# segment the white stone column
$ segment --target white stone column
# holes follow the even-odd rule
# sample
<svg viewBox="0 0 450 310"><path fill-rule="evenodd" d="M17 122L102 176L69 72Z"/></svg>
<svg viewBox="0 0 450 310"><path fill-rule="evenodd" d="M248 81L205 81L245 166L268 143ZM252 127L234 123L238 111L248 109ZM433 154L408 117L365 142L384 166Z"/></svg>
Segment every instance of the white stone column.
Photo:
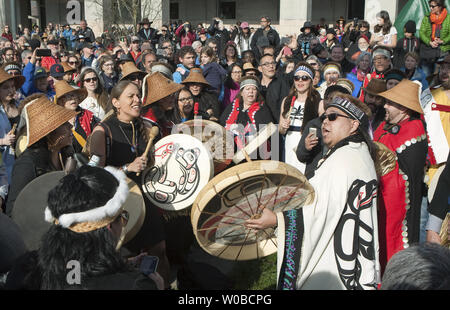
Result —
<svg viewBox="0 0 450 310"><path fill-rule="evenodd" d="M299 35L304 22L311 19L312 5L312 0L280 0L280 8L279 25L275 25L275 27L282 36L290 34L294 34Z"/></svg>
<svg viewBox="0 0 450 310"><path fill-rule="evenodd" d="M398 13L398 0L366 0L365 5L365 10L364 19L369 22L371 27L371 31L373 31L373 28L377 23L376 15L381 11L384 10L388 12L392 23L394 23L396 17Z"/></svg>
<svg viewBox="0 0 450 310"><path fill-rule="evenodd" d="M96 37L101 36L104 30L103 6L104 0L84 0L84 15L87 23L89 27L93 30Z"/></svg>
<svg viewBox="0 0 450 310"><path fill-rule="evenodd" d="M153 21L152 27L157 29L161 27L165 23L169 23L170 5L170 0L141 0L141 12L142 16L141 20L148 17L149 21Z"/></svg>

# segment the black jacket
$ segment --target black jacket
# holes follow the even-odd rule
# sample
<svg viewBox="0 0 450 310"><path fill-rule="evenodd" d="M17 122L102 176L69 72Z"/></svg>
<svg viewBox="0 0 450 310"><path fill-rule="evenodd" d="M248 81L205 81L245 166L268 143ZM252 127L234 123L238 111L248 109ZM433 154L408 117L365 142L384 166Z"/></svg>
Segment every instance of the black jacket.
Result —
<svg viewBox="0 0 450 310"><path fill-rule="evenodd" d="M159 38L157 34L157 30L155 28L149 27L151 28L147 29L151 31L146 33L146 32L144 28L140 29L140 30L137 34L138 37L143 41L147 42L147 41L151 43L153 49L154 47L155 49L155 45L158 44L158 40Z"/></svg>
<svg viewBox="0 0 450 310"><path fill-rule="evenodd" d="M269 109L276 124L278 124L281 111L281 103L284 97L288 95L290 88L288 83L284 77L279 75L276 75L271 82L267 88L263 85L261 92L265 99L266 104Z"/></svg>
<svg viewBox="0 0 450 310"><path fill-rule="evenodd" d="M306 164L305 175L306 179L310 179L313 177L319 161L323 156L327 148L323 143L321 129L322 124L319 118L315 118L307 123L305 127L297 148L296 154L299 161ZM318 144L310 151L306 150L305 143L306 138L309 134L309 128L316 128L317 136L319 140Z"/></svg>
<svg viewBox="0 0 450 310"><path fill-rule="evenodd" d="M6 214L10 216L16 200L21 190L29 183L36 178L43 174L53 170L50 163L50 152L44 147L40 147L36 148L27 148L21 156L17 158L14 164L13 169L11 182L8 197L6 203Z"/></svg>
<svg viewBox="0 0 450 310"><path fill-rule="evenodd" d="M250 46L251 48L254 52L258 61L261 56L262 56L259 50L259 48L264 47L258 42L262 42L265 41L261 38L264 37L264 30L260 28L254 33ZM270 45L276 48L280 45L280 39L279 35L277 31L271 27L267 34L268 45Z"/></svg>
<svg viewBox="0 0 450 310"><path fill-rule="evenodd" d="M231 35L230 33L227 29L219 30L215 25L213 21L208 28L207 31L211 36L212 37L217 41L218 45L217 45L219 57L223 57L224 55L224 49L227 42L231 40Z"/></svg>

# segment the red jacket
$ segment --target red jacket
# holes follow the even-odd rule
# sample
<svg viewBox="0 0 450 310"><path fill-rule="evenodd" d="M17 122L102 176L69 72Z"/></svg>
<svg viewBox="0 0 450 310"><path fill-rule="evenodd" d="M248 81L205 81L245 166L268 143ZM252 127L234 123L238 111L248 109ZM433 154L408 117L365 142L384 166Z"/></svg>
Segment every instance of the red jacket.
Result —
<svg viewBox="0 0 450 310"><path fill-rule="evenodd" d="M13 42L13 37L11 32L7 33L9 34L5 33L2 33L2 37L6 38L7 39L11 42Z"/></svg>
<svg viewBox="0 0 450 310"><path fill-rule="evenodd" d="M181 40L180 45L181 47L186 46L191 46L194 41L196 40L196 36L195 33L190 31L186 33L184 30L184 25L180 25L176 30L175 33Z"/></svg>

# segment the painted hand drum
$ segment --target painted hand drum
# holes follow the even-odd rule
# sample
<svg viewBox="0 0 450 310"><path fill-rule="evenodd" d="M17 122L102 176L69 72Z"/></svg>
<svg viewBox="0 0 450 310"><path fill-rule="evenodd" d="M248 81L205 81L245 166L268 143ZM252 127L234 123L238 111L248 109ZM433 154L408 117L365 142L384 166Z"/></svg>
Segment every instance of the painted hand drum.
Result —
<svg viewBox="0 0 450 310"><path fill-rule="evenodd" d="M204 146L200 140L185 134L172 134L160 140L156 144L154 149L155 165L142 173L142 189L146 196L157 206L165 210L172 211L177 211L191 206L201 190L209 181L213 177L214 169L212 157L210 153Z"/></svg>
<svg viewBox="0 0 450 310"><path fill-rule="evenodd" d="M21 230L25 243L29 250L37 250L40 245L41 238L48 230L52 224L45 221L45 209L48 205L47 201L49 191L54 188L65 175L64 171L57 171L47 173L38 177L25 186L19 194L15 202L12 212L12 219L17 223ZM130 190L128 197L123 206L129 213L129 219L125 228L127 231L123 244L131 240L141 228L145 217L145 207L144 200L137 184L130 179L127 179Z"/></svg>
<svg viewBox="0 0 450 310"><path fill-rule="evenodd" d="M209 150L213 158L214 166L214 174L216 175L227 168L227 167L231 162L231 160L234 155L234 146L233 137L224 127L217 123L212 121L199 119L193 119L185 122L181 124L177 125L177 132L190 135L202 141L205 148Z"/></svg>
<svg viewBox="0 0 450 310"><path fill-rule="evenodd" d="M314 190L303 174L289 165L281 162L260 160L241 164L228 169L213 178L202 190L193 204L191 211L191 220L195 236L203 249L210 254L224 259L235 260L250 260L264 257L274 253L277 249L276 238L274 229L256 230L249 229L244 226L245 220L257 217L265 207L277 213L278 212L299 208L314 201Z"/></svg>

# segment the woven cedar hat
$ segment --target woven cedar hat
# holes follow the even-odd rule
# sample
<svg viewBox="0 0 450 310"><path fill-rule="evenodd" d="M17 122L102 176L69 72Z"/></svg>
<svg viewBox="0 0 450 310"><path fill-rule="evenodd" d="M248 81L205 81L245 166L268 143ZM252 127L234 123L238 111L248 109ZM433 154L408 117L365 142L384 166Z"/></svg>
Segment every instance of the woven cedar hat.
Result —
<svg viewBox="0 0 450 310"><path fill-rule="evenodd" d="M252 63L248 62L244 63L243 67L243 71L245 72L250 71L254 71L258 72L258 70L254 67Z"/></svg>
<svg viewBox="0 0 450 310"><path fill-rule="evenodd" d="M384 92L377 94L382 97L421 114L425 114L424 113L420 104L421 84L417 81L412 81L405 79L398 84L392 88Z"/></svg>
<svg viewBox="0 0 450 310"><path fill-rule="evenodd" d="M76 116L77 112L67 109L52 103L45 97L41 97L32 101L25 105L24 109L24 113L27 126L27 147L32 145L71 119Z"/></svg>
<svg viewBox="0 0 450 310"><path fill-rule="evenodd" d="M374 96L378 96L379 94L380 93L386 91L387 89L385 80L381 79L372 78L368 84L364 89L363 87L363 91L370 94Z"/></svg>
<svg viewBox="0 0 450 310"><path fill-rule="evenodd" d="M79 98L79 102L83 101L87 96L87 90L84 88L74 88L68 84L65 80L59 80L54 83L55 93L54 102L57 103L60 98L65 95L71 93L75 93L77 94Z"/></svg>
<svg viewBox="0 0 450 310"><path fill-rule="evenodd" d="M126 62L123 64L122 71L122 76L121 80L123 80L127 78L130 75L137 73L139 74L141 79L143 79L146 75L147 73L142 71L137 68L134 62Z"/></svg>
<svg viewBox="0 0 450 310"><path fill-rule="evenodd" d="M16 76L8 74L4 69L0 68L0 85L9 80L14 80L15 86L16 89L20 88L24 83L25 81L25 77L21 75L18 75Z"/></svg>
<svg viewBox="0 0 450 310"><path fill-rule="evenodd" d="M158 101L178 91L184 87L183 85L174 82L167 78L159 72L155 72L146 76L142 88L143 97L142 99L144 107Z"/></svg>
<svg viewBox="0 0 450 310"><path fill-rule="evenodd" d="M182 84L193 83L200 83L205 85L206 86L210 86L210 85L206 80L203 75L203 72L201 68L191 68L188 77L180 83Z"/></svg>

